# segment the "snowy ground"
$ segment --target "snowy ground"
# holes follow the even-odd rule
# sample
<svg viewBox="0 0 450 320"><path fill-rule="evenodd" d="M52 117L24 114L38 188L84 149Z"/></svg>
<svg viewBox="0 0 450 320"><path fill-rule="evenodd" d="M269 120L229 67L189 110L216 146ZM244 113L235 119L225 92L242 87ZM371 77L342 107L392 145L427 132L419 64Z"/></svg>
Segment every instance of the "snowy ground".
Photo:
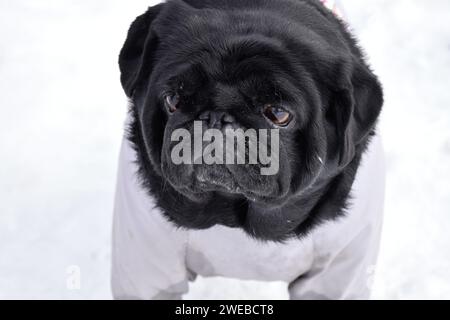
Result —
<svg viewBox="0 0 450 320"><path fill-rule="evenodd" d="M109 299L110 226L117 156L126 104L118 79L117 56L130 21L156 1L125 1L113 0L82 1L64 0L16 1L0 0L0 294L0 298L92 299L96 298ZM345 11L368 54L374 68L384 84L386 93L386 104L381 127L384 136L388 162L388 182L385 226L378 272L375 283L374 298L450 298L450 133L450 2L446 0L343 0ZM189 298L287 298L282 284L265 284L218 279L200 280L192 286ZM81 273L81 288L72 290L66 284L72 279L69 266L79 266ZM214 290L207 284L215 280Z"/></svg>

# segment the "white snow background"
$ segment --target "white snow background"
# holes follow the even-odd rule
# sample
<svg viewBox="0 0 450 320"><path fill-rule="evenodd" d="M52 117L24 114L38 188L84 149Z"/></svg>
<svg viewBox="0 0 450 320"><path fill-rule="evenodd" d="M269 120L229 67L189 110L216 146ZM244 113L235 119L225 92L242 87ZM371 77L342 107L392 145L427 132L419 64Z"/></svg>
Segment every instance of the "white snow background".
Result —
<svg viewBox="0 0 450 320"><path fill-rule="evenodd" d="M0 0L0 299L110 299L109 273L111 217L118 151L126 108L126 100L119 83L117 56L131 21L157 1L79 0ZM401 299L450 299L450 4L449 0L343 0L343 7L352 26L358 36L385 88L386 102L380 128L384 137L388 163L388 180L384 231L374 290L374 298ZM220 279L199 279L192 287L186 298L287 299L284 284L277 283L267 284ZM71 265L80 266L81 289L67 287Z"/></svg>

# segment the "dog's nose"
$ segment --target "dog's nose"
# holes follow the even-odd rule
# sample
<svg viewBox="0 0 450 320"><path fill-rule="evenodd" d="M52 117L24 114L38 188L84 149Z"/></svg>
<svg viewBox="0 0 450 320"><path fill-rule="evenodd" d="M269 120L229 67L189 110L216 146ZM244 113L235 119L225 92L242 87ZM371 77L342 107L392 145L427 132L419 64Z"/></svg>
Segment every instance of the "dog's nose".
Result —
<svg viewBox="0 0 450 320"><path fill-rule="evenodd" d="M213 128L220 129L226 124L231 124L235 122L235 118L230 114L224 111L218 111L212 110L214 111L205 111L200 114L199 119L202 120L207 121L209 128Z"/></svg>

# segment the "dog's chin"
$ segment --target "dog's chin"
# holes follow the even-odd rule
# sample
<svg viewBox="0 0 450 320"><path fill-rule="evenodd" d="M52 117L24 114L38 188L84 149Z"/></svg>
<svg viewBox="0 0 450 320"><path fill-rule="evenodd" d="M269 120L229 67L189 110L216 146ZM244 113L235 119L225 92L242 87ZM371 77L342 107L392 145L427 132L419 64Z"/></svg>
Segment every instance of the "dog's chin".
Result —
<svg viewBox="0 0 450 320"><path fill-rule="evenodd" d="M230 171L224 166L215 166L211 168L200 167L194 171L193 175L194 183L194 187L201 192L219 192L229 194L239 194L243 191Z"/></svg>
<svg viewBox="0 0 450 320"><path fill-rule="evenodd" d="M232 172L226 166L220 165L215 165L211 166L199 166L192 170L190 176L178 177L178 178L186 181L177 181L175 184L171 183L177 191L192 200L198 202L205 201L216 195L233 200L241 200L245 199L252 202L259 202L265 200L268 198L266 194L262 194L258 191L263 189L256 184L248 183L255 188L251 190L239 184Z"/></svg>

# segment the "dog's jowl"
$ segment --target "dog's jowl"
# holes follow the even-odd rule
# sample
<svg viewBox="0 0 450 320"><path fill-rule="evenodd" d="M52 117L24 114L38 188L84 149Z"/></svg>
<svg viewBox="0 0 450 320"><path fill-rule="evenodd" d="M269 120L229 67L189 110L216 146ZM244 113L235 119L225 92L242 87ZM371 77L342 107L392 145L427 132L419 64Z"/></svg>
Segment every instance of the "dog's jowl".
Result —
<svg viewBox="0 0 450 320"><path fill-rule="evenodd" d="M376 126L383 104L382 88L342 19L317 0L170 0L150 8L132 23L119 57L122 86L130 101L127 124L121 149L114 216L113 267L113 290L115 298L160 299L176 299L187 292L189 279L196 275L287 282L291 299L364 299L370 294L369 281L376 261L383 212L384 180L383 154Z"/></svg>

